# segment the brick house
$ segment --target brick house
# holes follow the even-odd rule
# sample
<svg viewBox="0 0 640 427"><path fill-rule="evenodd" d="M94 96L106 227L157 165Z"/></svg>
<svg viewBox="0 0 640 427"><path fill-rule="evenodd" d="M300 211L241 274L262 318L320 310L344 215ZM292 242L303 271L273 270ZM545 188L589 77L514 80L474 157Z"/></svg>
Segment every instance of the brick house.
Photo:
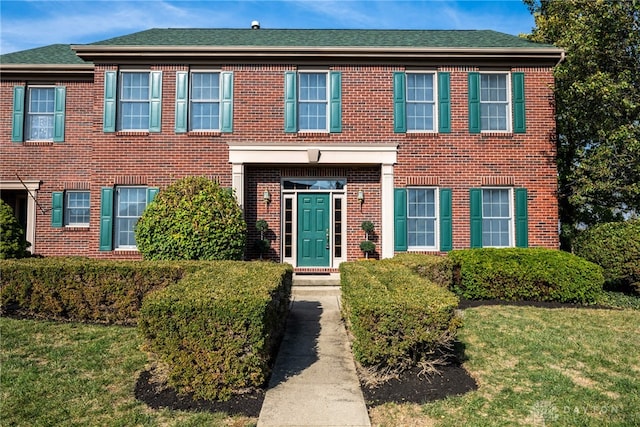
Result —
<svg viewBox="0 0 640 427"><path fill-rule="evenodd" d="M2 199L9 203L26 229L32 252L46 256L72 255L117 259L137 259L133 224L157 191L184 176L205 175L234 190L249 225L247 259L257 258L251 243L259 237L253 225L259 218L269 223L270 259L293 264L300 271L334 271L341 261L361 258L362 221L374 222L375 257L385 258L404 251L441 253L456 248L522 246L558 247L558 228L554 106L552 69L562 58L563 50L490 31L196 29L153 29L86 45L52 45L1 56L0 145Z"/></svg>

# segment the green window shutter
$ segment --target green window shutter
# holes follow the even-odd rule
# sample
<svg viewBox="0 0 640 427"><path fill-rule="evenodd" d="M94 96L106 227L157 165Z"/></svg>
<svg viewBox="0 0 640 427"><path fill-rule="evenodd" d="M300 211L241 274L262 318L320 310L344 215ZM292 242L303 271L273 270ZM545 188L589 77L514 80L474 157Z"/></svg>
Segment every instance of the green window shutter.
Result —
<svg viewBox="0 0 640 427"><path fill-rule="evenodd" d="M63 214L64 196L64 192L52 192L52 207L51 226L56 228L63 227Z"/></svg>
<svg viewBox="0 0 640 427"><path fill-rule="evenodd" d="M341 72L330 72L330 132L337 133L342 131L342 105L341 96L342 92L341 87Z"/></svg>
<svg viewBox="0 0 640 427"><path fill-rule="evenodd" d="M65 134L65 111L66 87L62 86L55 87L54 106L54 119L53 138L53 142L63 142Z"/></svg>
<svg viewBox="0 0 640 427"><path fill-rule="evenodd" d="M517 188L515 191L515 209L516 247L524 248L528 248L528 207L527 190L524 188Z"/></svg>
<svg viewBox="0 0 640 427"><path fill-rule="evenodd" d="M116 128L116 105L117 83L117 71L106 71L104 77L104 100L103 123L103 132L115 132Z"/></svg>
<svg viewBox="0 0 640 427"><path fill-rule="evenodd" d="M404 72L393 72L393 94L394 116L394 132L399 133L404 133L407 131L406 118L406 76Z"/></svg>
<svg viewBox="0 0 640 427"><path fill-rule="evenodd" d="M407 251L408 247L407 236L407 194L405 188L396 188L394 191L394 247L395 251Z"/></svg>
<svg viewBox="0 0 640 427"><path fill-rule="evenodd" d="M468 105L469 133L481 133L480 112L480 75L476 72L470 72L468 75Z"/></svg>
<svg viewBox="0 0 640 427"><path fill-rule="evenodd" d="M113 248L113 217L114 189L111 187L103 187L101 190L100 226L100 236L99 251L111 251Z"/></svg>
<svg viewBox="0 0 640 427"><path fill-rule="evenodd" d="M188 72L178 71L180 72L176 72L176 89L175 112L175 133L187 133L188 103Z"/></svg>
<svg viewBox="0 0 640 427"><path fill-rule="evenodd" d="M451 251L453 248L453 244L452 240L453 236L452 231L452 190L447 188L441 188L439 193L440 213L440 251Z"/></svg>
<svg viewBox="0 0 640 427"><path fill-rule="evenodd" d="M12 142L22 142L24 139L24 116L25 86L14 86L13 91L13 103L12 126Z"/></svg>
<svg viewBox="0 0 640 427"><path fill-rule="evenodd" d="M451 133L451 111L450 88L450 73L446 72L438 73L438 108L439 130L440 133Z"/></svg>
<svg viewBox="0 0 640 427"><path fill-rule="evenodd" d="M513 133L525 133L526 131L525 97L524 88L524 73L520 72L514 72L512 75L512 92L513 114Z"/></svg>
<svg viewBox="0 0 640 427"><path fill-rule="evenodd" d="M288 133L293 133L297 132L297 72L285 72L285 90L284 97L285 104L284 131Z"/></svg>
<svg viewBox="0 0 640 427"><path fill-rule="evenodd" d="M148 187L146 191L147 205L151 203L159 192L159 188L155 187Z"/></svg>
<svg viewBox="0 0 640 427"><path fill-rule="evenodd" d="M470 189L470 248L482 248L482 189Z"/></svg>
<svg viewBox="0 0 640 427"><path fill-rule="evenodd" d="M221 104L220 108L221 132L229 133L233 131L233 72L222 72L220 76L222 84Z"/></svg>
<svg viewBox="0 0 640 427"><path fill-rule="evenodd" d="M150 74L151 85L150 86L150 115L149 132L161 132L161 114L162 92L162 71L152 71Z"/></svg>

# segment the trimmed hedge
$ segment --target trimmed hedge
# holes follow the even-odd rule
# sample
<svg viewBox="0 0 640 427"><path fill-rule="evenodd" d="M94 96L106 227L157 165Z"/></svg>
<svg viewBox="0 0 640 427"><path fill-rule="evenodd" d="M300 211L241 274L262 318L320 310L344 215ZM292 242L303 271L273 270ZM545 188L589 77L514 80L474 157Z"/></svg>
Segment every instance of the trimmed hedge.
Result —
<svg viewBox="0 0 640 427"><path fill-rule="evenodd" d="M640 295L640 219L623 222L606 223L593 226L578 235L574 243L574 252L580 256L603 267L605 281L608 288L616 290L625 290L630 288Z"/></svg>
<svg viewBox="0 0 640 427"><path fill-rule="evenodd" d="M448 346L453 340L461 321L455 310L458 305L458 298L449 291L416 274L399 262L392 260L366 261L342 263L340 267L342 290L343 313L347 326L354 337L353 346L354 357L364 366L400 371L422 360L428 360L433 353Z"/></svg>
<svg viewBox="0 0 640 427"><path fill-rule="evenodd" d="M395 255L393 259L409 268L411 270L436 284L445 288L450 288L453 280L453 261L446 256L422 254L416 253L403 253Z"/></svg>
<svg viewBox="0 0 640 427"><path fill-rule="evenodd" d="M587 304L596 302L601 294L604 281L602 270L599 266L572 254L563 251L537 248L526 249L514 248L496 249L487 248L451 251L448 256L454 261L454 283L452 289L460 297L479 300L484 299L523 300L571 302Z"/></svg>
<svg viewBox="0 0 640 427"><path fill-rule="evenodd" d="M247 263L228 261L220 261L190 275L178 283L151 294L146 298L142 306L139 327L148 347L169 370L169 383L182 393L193 393L194 397L215 400L227 400L233 394L241 393L264 384L269 374L269 367L284 328L290 296L293 270L289 265L261 262Z"/></svg>
<svg viewBox="0 0 640 427"><path fill-rule="evenodd" d="M101 323L128 324L136 324L140 307L144 296L154 290L163 288L180 280L186 272L201 268L195 263L93 260L81 258L47 258L39 259L32 258L20 260L0 260L0 308L2 312L14 309L28 316Z"/></svg>

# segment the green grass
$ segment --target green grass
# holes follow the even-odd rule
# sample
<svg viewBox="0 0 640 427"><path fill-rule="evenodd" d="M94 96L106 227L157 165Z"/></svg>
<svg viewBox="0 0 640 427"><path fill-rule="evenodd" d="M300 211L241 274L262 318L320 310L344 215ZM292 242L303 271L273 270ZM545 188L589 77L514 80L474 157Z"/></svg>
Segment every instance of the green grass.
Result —
<svg viewBox="0 0 640 427"><path fill-rule="evenodd" d="M406 425L469 426L505 426L520 425L543 426L640 426L640 310L566 309L545 309L529 307L499 306L485 306L464 310L464 326L459 335L467 359L464 365L480 385L477 390L464 395L422 405L388 405L372 410L372 424L380 426Z"/></svg>
<svg viewBox="0 0 640 427"><path fill-rule="evenodd" d="M139 374L145 367L148 358L140 349L142 343L135 328L0 318L0 367L0 424L5 426L230 426L256 425L257 419L242 417L230 417L222 413L200 413L166 410L152 410L134 398L134 387Z"/></svg>

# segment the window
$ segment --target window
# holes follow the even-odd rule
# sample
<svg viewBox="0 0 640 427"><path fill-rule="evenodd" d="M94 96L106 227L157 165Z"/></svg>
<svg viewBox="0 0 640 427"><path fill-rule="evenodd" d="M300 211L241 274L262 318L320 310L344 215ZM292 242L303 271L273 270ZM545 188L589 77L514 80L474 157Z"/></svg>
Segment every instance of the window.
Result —
<svg viewBox="0 0 640 427"><path fill-rule="evenodd" d="M65 226L84 227L89 227L90 209L90 192L86 191L66 191L65 194L64 212L65 216Z"/></svg>
<svg viewBox="0 0 640 427"><path fill-rule="evenodd" d="M285 72L285 132L341 132L342 128L341 119L341 111L342 107L341 98L341 72L308 72Z"/></svg>
<svg viewBox="0 0 640 427"><path fill-rule="evenodd" d="M434 74L425 74L407 73L407 93L406 97L407 101L406 105L407 111L407 131L434 131L435 125Z"/></svg>
<svg viewBox="0 0 640 427"><path fill-rule="evenodd" d="M407 225L408 233L407 237L409 249L416 248L427 248L434 249L436 245L436 225L437 220L436 211L436 189L412 188L407 189L407 199L408 203L407 212Z"/></svg>
<svg viewBox="0 0 640 427"><path fill-rule="evenodd" d="M190 130L218 130L220 126L219 120L220 116L219 112L220 90L219 73L207 73L195 72L191 74L190 121Z"/></svg>
<svg viewBox="0 0 640 427"><path fill-rule="evenodd" d="M111 251L114 247L120 249L136 249L134 228L137 221L146 207L153 200L159 189L152 187L124 186L122 187L102 187L101 192L100 219L100 251Z"/></svg>
<svg viewBox="0 0 640 427"><path fill-rule="evenodd" d="M105 81L103 127L103 132L115 132L116 128L122 131L137 131L160 132L161 126L162 71L124 71L119 74L115 71L106 71L104 77Z"/></svg>
<svg viewBox="0 0 640 427"><path fill-rule="evenodd" d="M526 133L525 95L524 90L524 73L520 72L504 73L483 73L473 72L468 74L469 92L469 133L492 132L503 132Z"/></svg>
<svg viewBox="0 0 640 427"><path fill-rule="evenodd" d="M508 189L482 189L482 247L508 247L512 246L512 218L511 191Z"/></svg>
<svg viewBox="0 0 640 427"><path fill-rule="evenodd" d="M232 132L233 128L233 72L205 71L194 71L190 73L179 71L176 75L176 98L175 121L175 133L183 133L190 131L203 131Z"/></svg>
<svg viewBox="0 0 640 427"><path fill-rule="evenodd" d="M528 201L527 190L523 188L483 188L483 189L470 189L470 198L471 210L470 214L471 230L470 246L474 248L487 247L528 247Z"/></svg>
<svg viewBox="0 0 640 427"><path fill-rule="evenodd" d="M121 74L120 99L120 128L123 130L149 130L150 108L149 73L131 72L124 72Z"/></svg>
<svg viewBox="0 0 640 427"><path fill-rule="evenodd" d="M508 118L509 105L507 93L507 74L480 74L480 105L481 129L487 131L509 131L509 122Z"/></svg>
<svg viewBox="0 0 640 427"><path fill-rule="evenodd" d="M14 91L12 123L12 142L35 141L41 141L64 142L66 88L62 86L43 87L35 86L31 87L15 86Z"/></svg>
<svg viewBox="0 0 640 427"><path fill-rule="evenodd" d="M402 251L413 250L446 251L452 250L452 230L451 189L443 188L396 188L394 192L394 217L395 251Z"/></svg>
<svg viewBox="0 0 640 427"><path fill-rule="evenodd" d="M394 129L395 133L416 132L432 132L451 133L450 110L450 74L446 72L395 72L393 76L394 118Z"/></svg>

